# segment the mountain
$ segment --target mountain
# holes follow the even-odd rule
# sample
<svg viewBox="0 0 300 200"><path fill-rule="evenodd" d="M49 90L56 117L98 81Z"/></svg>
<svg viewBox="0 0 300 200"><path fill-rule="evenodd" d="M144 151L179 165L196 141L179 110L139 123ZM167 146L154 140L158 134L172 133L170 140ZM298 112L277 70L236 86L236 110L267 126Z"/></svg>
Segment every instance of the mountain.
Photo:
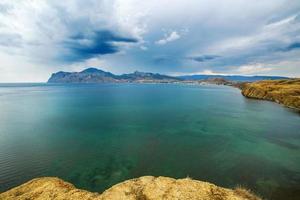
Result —
<svg viewBox="0 0 300 200"><path fill-rule="evenodd" d="M165 75L151 73L141 72L136 71L136 72L128 74L116 75L109 72L106 72L102 70L94 68L88 68L80 72L62 72L62 71L55 73L52 74L48 81L48 83L103 83L126 82L170 82L179 81L180 79L178 78Z"/></svg>
<svg viewBox="0 0 300 200"><path fill-rule="evenodd" d="M117 75L95 68L88 68L80 72L64 72L62 71L52 74L47 83L103 83L126 82L167 82L190 81L200 81L204 82L213 83L217 81L221 85L224 79L227 82L251 82L263 80L267 80L290 79L286 77L276 76L250 76L228 75L195 75L179 76L175 77L156 73L142 72L136 71L132 73L127 74Z"/></svg>
<svg viewBox="0 0 300 200"><path fill-rule="evenodd" d="M263 80L274 80L285 79L289 79L288 77L274 76L250 76L232 75L188 75L184 76L178 76L178 78L185 80L203 80L215 78L222 78L229 81L244 82L251 82Z"/></svg>
<svg viewBox="0 0 300 200"><path fill-rule="evenodd" d="M116 76L109 72L107 72L94 68L89 68L79 72L62 72L62 71L55 73L52 74L48 81L50 83L87 83L106 82L112 82L116 80Z"/></svg>
<svg viewBox="0 0 300 200"><path fill-rule="evenodd" d="M164 75L163 75L156 73L150 73L135 71L134 73L119 75L120 79L124 80L137 81L145 81L150 80L148 81L155 80L162 80L160 81L167 80L165 81L172 80L170 81L174 80L177 81L181 79L173 77L170 76Z"/></svg>

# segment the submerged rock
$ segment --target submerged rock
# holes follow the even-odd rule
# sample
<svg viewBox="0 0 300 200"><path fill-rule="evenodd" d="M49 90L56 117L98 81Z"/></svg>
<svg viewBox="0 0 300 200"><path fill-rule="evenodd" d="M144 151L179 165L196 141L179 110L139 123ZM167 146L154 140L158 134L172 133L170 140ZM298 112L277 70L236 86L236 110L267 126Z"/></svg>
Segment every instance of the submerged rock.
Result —
<svg viewBox="0 0 300 200"><path fill-rule="evenodd" d="M100 194L78 189L71 184L64 181L58 178L47 177L34 179L22 185L0 194L0 200L50 200L54 199L63 200L78 200L76 199L85 200L158 200L162 199L167 200L182 200L187 199L194 200L260 200L260 198L255 196L245 189L237 188L233 190L224 188L205 182L194 180L188 178L182 179L176 179L164 177L159 177L146 176L135 179L132 179L118 184L112 187Z"/></svg>

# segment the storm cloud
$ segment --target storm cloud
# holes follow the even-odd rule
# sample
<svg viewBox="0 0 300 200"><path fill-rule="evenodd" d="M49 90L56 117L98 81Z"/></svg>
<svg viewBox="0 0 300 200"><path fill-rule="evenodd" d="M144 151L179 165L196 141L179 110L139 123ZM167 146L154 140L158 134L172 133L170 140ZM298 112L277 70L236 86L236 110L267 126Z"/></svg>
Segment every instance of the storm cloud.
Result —
<svg viewBox="0 0 300 200"><path fill-rule="evenodd" d="M279 75L290 76L300 76L300 2L292 0L264 0L255 2L246 0L189 0L184 2L180 0L169 1L163 0L140 1L136 0L89 0L59 1L3 0L0 4L0 58L2 62L0 69L0 81L4 82L17 80L24 81L45 81L51 72L59 70L80 70L90 65L117 73L127 73L134 70L158 72L169 74L188 74L205 72L225 74Z"/></svg>
<svg viewBox="0 0 300 200"><path fill-rule="evenodd" d="M113 54L119 51L117 44L121 42L126 43L134 43L138 42L137 39L118 36L109 31L97 31L87 36L82 34L73 36L64 42L63 46L71 51L68 55L65 55L62 57L69 61L76 61L88 59L98 55Z"/></svg>

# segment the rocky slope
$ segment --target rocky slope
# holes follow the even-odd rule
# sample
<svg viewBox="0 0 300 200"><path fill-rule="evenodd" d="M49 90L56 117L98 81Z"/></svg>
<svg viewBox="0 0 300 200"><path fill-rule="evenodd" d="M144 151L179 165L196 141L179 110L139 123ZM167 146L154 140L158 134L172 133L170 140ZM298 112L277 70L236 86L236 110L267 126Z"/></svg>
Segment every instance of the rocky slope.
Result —
<svg viewBox="0 0 300 200"><path fill-rule="evenodd" d="M258 99L260 99L272 101L282 104L288 107L300 110L300 79L291 79L287 80L269 80L261 81L250 83L243 84L241 87L242 91L242 94L246 97Z"/></svg>
<svg viewBox="0 0 300 200"><path fill-rule="evenodd" d="M210 84L221 85L233 85L235 82L230 81L223 78L210 78L206 79L198 82L202 82Z"/></svg>
<svg viewBox="0 0 300 200"><path fill-rule="evenodd" d="M61 179L48 177L34 179L22 185L0 194L0 200L50 200L54 199L61 200L78 200L76 199L85 200L158 200L162 199L167 200L181 200L185 199L194 200L260 200L260 199L246 190L239 188L232 190L219 187L209 183L188 179L175 179L164 177L158 177L146 176L120 183L112 187L101 194L88 192L88 191L77 189L71 184L63 181Z"/></svg>

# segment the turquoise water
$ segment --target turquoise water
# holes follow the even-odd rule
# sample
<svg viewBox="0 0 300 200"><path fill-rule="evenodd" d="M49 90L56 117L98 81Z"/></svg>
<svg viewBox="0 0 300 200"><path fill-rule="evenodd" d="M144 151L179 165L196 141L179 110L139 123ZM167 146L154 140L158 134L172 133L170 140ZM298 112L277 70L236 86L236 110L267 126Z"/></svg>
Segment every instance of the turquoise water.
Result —
<svg viewBox="0 0 300 200"><path fill-rule="evenodd" d="M4 191L33 178L41 176L57 176L76 185L77 187L100 192L114 184L127 179L145 175L166 176L178 178L189 177L214 183L226 187L244 186L269 199L300 199L300 114L271 102L252 100L244 98L238 89L224 86L203 86L156 84L93 84L71 85L21 84L0 84L0 191Z"/></svg>

